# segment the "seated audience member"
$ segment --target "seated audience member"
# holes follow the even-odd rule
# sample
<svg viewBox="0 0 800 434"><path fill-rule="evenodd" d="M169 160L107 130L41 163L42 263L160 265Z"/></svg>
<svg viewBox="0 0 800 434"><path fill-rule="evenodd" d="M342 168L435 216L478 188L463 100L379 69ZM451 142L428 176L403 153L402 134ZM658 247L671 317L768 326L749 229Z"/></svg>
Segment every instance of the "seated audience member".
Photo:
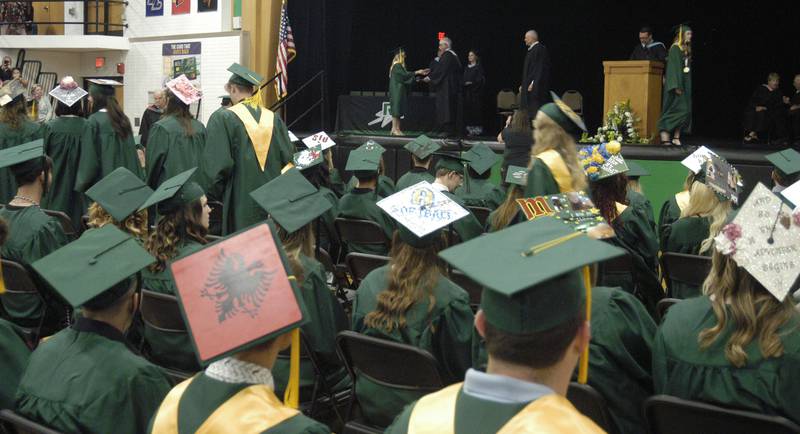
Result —
<svg viewBox="0 0 800 434"><path fill-rule="evenodd" d="M435 174L435 179L431 186L443 193L449 198L461 206L466 206L463 200L453 193L463 183L467 162L456 152L443 152L437 154L439 158L436 164ZM466 241L481 235L483 233L483 229L480 223L471 212L469 215L452 223L452 228L458 235L462 241Z"/></svg>
<svg viewBox="0 0 800 434"><path fill-rule="evenodd" d="M123 167L119 167L100 180L86 192L86 196L94 202L89 206L88 225L90 229L100 228L111 224L126 232L143 244L146 240L148 234L146 209L140 209L141 205L152 195L153 191L134 173Z"/></svg>
<svg viewBox="0 0 800 434"><path fill-rule="evenodd" d="M503 170L505 171L509 165L528 167L531 156L531 149L533 145L533 133L529 116L526 109L519 109L514 111L512 115L508 117L505 128L498 135L497 140L505 145L503 157Z"/></svg>
<svg viewBox="0 0 800 434"><path fill-rule="evenodd" d="M404 147L411 155L412 161L412 165L411 169L398 179L395 190L399 191L423 181L431 183L435 180L434 176L429 172L432 160L432 156L440 149L441 146L423 134L412 141L407 143Z"/></svg>
<svg viewBox="0 0 800 434"><path fill-rule="evenodd" d="M140 302L138 272L154 259L129 235L112 226L85 233L81 238L34 263L33 267L61 296L82 313L72 326L59 332L40 344L32 354L20 382L16 397L17 411L24 416L62 432L111 433L141 433L145 431L149 420L170 388L169 381L161 369L134 354L125 344L125 333L131 324Z"/></svg>
<svg viewBox="0 0 800 434"><path fill-rule="evenodd" d="M791 95L789 105L789 118L790 130L792 137L794 147L800 146L800 74L796 74L793 80L793 86L794 90Z"/></svg>
<svg viewBox="0 0 800 434"><path fill-rule="evenodd" d="M779 88L780 76L776 73L769 73L766 84L758 86L749 100L744 116L745 144L769 138L769 142L778 143L785 141L787 137L786 124L786 109L785 104L789 103L789 98L781 95Z"/></svg>
<svg viewBox="0 0 800 434"><path fill-rule="evenodd" d="M766 155L765 157L774 167L771 176L773 183L772 191L777 194L792 185L800 179L800 153L790 148L784 150Z"/></svg>
<svg viewBox="0 0 800 434"><path fill-rule="evenodd" d="M521 215L521 209L516 200L523 197L527 179L527 168L513 165L507 167L505 181L508 186L505 200L498 208L491 212L487 219L486 226L487 232L496 232L514 224L525 220Z"/></svg>
<svg viewBox="0 0 800 434"><path fill-rule="evenodd" d="M503 201L505 195L502 189L490 181L491 170L494 165L500 158L486 145L482 143L478 143L469 150L463 153L462 157L468 160L468 169L466 173L465 181L455 191L456 196L462 199L465 205L488 208L492 210L496 209Z"/></svg>
<svg viewBox="0 0 800 434"><path fill-rule="evenodd" d="M651 203L644 194L640 181L640 177L645 176L650 176L649 172L637 163L633 161L625 161L630 170L626 173L628 180L628 186L626 195L629 205L639 209L647 216L649 222L655 232L656 226L653 208Z"/></svg>

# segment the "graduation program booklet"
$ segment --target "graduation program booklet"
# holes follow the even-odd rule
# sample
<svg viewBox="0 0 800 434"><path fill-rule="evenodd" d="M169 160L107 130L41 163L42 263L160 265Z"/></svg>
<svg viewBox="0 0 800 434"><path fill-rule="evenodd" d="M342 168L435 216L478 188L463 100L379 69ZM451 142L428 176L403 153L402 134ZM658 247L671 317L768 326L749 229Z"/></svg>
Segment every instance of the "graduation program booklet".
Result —
<svg viewBox="0 0 800 434"><path fill-rule="evenodd" d="M528 221L544 216L550 216L563 221L577 231L586 232L590 229L601 224L605 224L605 221L589 197L584 191L551 195L517 199L517 203Z"/></svg>

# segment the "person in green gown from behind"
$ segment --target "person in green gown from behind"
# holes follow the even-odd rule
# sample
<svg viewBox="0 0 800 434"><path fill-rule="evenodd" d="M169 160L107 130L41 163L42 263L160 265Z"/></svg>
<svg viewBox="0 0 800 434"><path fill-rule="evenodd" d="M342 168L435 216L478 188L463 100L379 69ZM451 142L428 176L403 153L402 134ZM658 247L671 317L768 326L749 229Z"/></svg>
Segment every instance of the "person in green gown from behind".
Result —
<svg viewBox="0 0 800 434"><path fill-rule="evenodd" d="M527 179L527 169L520 166L508 165L506 172L506 177L505 181L508 186L505 200L499 207L490 213L486 223L486 232L495 232L504 229L513 224L521 222L525 220L517 200L523 197Z"/></svg>
<svg viewBox="0 0 800 434"><path fill-rule="evenodd" d="M321 196L325 198L332 206L320 216L319 232L315 237L320 248L325 250L332 258L338 257L342 247L335 224L335 220L339 215L339 198L331 188L330 175L330 165L325 155L331 155L316 148L309 148L294 154L292 163L286 166L282 172L284 173L293 167L297 168L306 180L319 190Z"/></svg>
<svg viewBox="0 0 800 434"><path fill-rule="evenodd" d="M587 355L590 336L586 299L589 290L587 265L625 254L621 249L574 232L566 225L550 217L541 217L445 250L439 256L484 287L480 309L475 318L475 329L485 340L489 358L486 372L469 368L464 381L427 395L405 408L386 432L392 434L427 432L479 433L605 433L602 429L576 409L565 397L578 360ZM586 382L586 367L579 369L581 381Z"/></svg>
<svg viewBox="0 0 800 434"><path fill-rule="evenodd" d="M629 205L639 209L645 214L654 231L656 230L656 225L653 207L650 201L644 194L640 181L641 176L650 176L649 172L636 162L627 160L626 163L630 169L626 174L628 181L628 186L626 196Z"/></svg>
<svg viewBox="0 0 800 434"><path fill-rule="evenodd" d="M304 338L320 363L322 380L329 390L337 391L350 386L349 377L336 352L335 341L338 332L350 328L344 311L334 293L327 285L326 273L321 263L315 259L315 220L322 217L332 206L318 189L305 179L298 169L291 169L250 194L266 211L277 224L278 234L288 259L292 272L296 277L311 321L301 327ZM309 359L302 359L300 367L300 397L311 397L315 384L316 373ZM290 370L288 357L279 356L272 369L276 393L280 394L286 390Z"/></svg>
<svg viewBox="0 0 800 434"><path fill-rule="evenodd" d="M438 151L441 147L440 145L425 135L421 135L412 141L407 143L403 148L411 154L412 164L410 170L401 176L396 183L396 190L399 191L423 181L431 183L435 180L434 176L429 172L433 154Z"/></svg>
<svg viewBox="0 0 800 434"><path fill-rule="evenodd" d="M86 191L87 198L92 201L89 207L87 225L89 230L101 228L107 225L113 225L132 236L142 245L148 237L147 214L147 209L138 209L150 196L153 192L142 179L124 167L120 167L113 171Z"/></svg>
<svg viewBox="0 0 800 434"><path fill-rule="evenodd" d="M800 179L800 153L793 149L788 148L781 151L765 155L765 157L774 167L771 176L773 183L772 191L777 194L792 185Z"/></svg>
<svg viewBox="0 0 800 434"><path fill-rule="evenodd" d="M390 113L392 117L392 126L390 134L394 136L400 136L404 135L401 129L401 119L407 114L408 108L408 93L414 82L415 76L424 74L425 70L407 71L405 64L406 54L403 48L398 48L395 52L390 68L389 75L389 87Z"/></svg>
<svg viewBox="0 0 800 434"><path fill-rule="evenodd" d="M204 125L193 117L189 110L190 105L200 100L201 92L188 79L184 74L166 83L167 88L164 92L167 99L167 104L162 118L151 127L147 143L146 156L146 181L150 188L155 189L165 181L185 171L199 166L206 142L207 133Z"/></svg>
<svg viewBox="0 0 800 434"><path fill-rule="evenodd" d="M445 265L436 255L445 245L442 223L437 221L425 222L434 230L421 238L398 221L398 229L395 233L389 263L370 272L361 283L356 294L352 317L352 329L360 333L418 347L429 352L437 361L446 382L460 381L471 364L471 352L473 315L466 291L447 278ZM405 405L421 397L420 393L386 387L362 376L356 376L355 394L366 422L376 426L388 426Z"/></svg>
<svg viewBox="0 0 800 434"><path fill-rule="evenodd" d="M393 194L397 191L395 184L392 179L385 175L385 163L383 158L381 155L378 168L377 193L383 197L387 197ZM339 187L344 193L348 193L357 187L357 178L351 177L347 184L343 187ZM372 143L382 149L385 149L375 142L370 140L366 143ZM339 177L336 182L341 182L341 178Z"/></svg>
<svg viewBox="0 0 800 434"><path fill-rule="evenodd" d="M16 397L17 410L21 415L62 432L105 433L140 433L145 431L147 423L170 388L168 379L161 369L131 352L125 344L125 333L132 321L140 302L138 271L153 262L153 258L131 237L112 225L86 233L79 239L34 263L33 268L71 305L81 309L81 315L73 325L59 332L40 344L32 354L20 382Z"/></svg>
<svg viewBox="0 0 800 434"><path fill-rule="evenodd" d="M465 175L467 168L467 161L461 157L460 153L452 151L441 151L435 155L439 157L435 167L435 181L431 184L434 189L439 191L462 207L466 207L466 205L460 197L453 193L464 181ZM481 224L471 211L469 214L451 224L451 228L458 236L462 242L472 239L479 236L483 233L483 228ZM451 239L448 243L452 243Z"/></svg>
<svg viewBox="0 0 800 434"><path fill-rule="evenodd" d="M38 139L42 137L42 129L41 125L30 120L26 112L26 104L24 94L20 93L14 96L4 95L0 98L0 131L0 151ZM14 176L8 168L0 169L0 203L7 204L15 194L17 186L14 180Z"/></svg>
<svg viewBox="0 0 800 434"><path fill-rule="evenodd" d="M687 24L680 24L674 28L675 35L673 43L669 49L666 64L664 78L662 110L661 116L658 121L657 127L660 132L661 144L681 146L680 138L682 133L690 133L692 125L692 38L693 32Z"/></svg>
<svg viewBox="0 0 800 434"><path fill-rule="evenodd" d="M134 138L130 121L123 110L115 96L115 88L123 85L113 80L97 79L90 79L89 98L93 114L89 116L87 124L82 139L81 149L74 189L79 192L84 192L98 181L119 167L124 167L140 177L144 177L143 163L140 159Z"/></svg>
<svg viewBox="0 0 800 434"><path fill-rule="evenodd" d="M291 161L295 150L284 123L278 115L262 106L261 95L258 87L263 79L260 75L234 62L228 69L232 74L224 88L230 95L233 106L213 113L207 124L208 133L201 163L203 186L210 199L223 202L222 234L226 235L264 220L267 214L249 196L250 192L280 175L281 169Z"/></svg>
<svg viewBox="0 0 800 434"><path fill-rule="evenodd" d="M800 399L796 385L800 379L800 316L788 290L800 270L799 262L780 259L780 255L756 254L752 251L758 245L770 246L766 239L784 237L795 239L800 228L794 221L787 230L780 224L772 231L760 232L761 227L771 228L776 210L781 207L779 198L773 197L760 206L751 201L756 194L760 199L772 194L762 185L758 185L731 224L725 226L715 241L711 272L704 283L702 296L684 300L670 307L655 337L653 353L653 374L656 393L771 415L780 415L800 424ZM788 217L789 209L783 205L781 212ZM754 238L754 243L735 242ZM760 211L766 217L757 217Z"/></svg>
<svg viewBox="0 0 800 434"><path fill-rule="evenodd" d="M492 167L502 158L484 143L478 143L471 148L462 155L469 163L464 182L455 191L456 196L461 198L466 206L483 207L494 211L504 200L505 194L501 188L489 180Z"/></svg>
<svg viewBox="0 0 800 434"><path fill-rule="evenodd" d="M60 81L59 85L49 93L57 100L55 111L56 118L44 123L43 134L45 153L53 159L53 176L56 181L43 200L43 208L61 211L68 215L74 228L81 227L82 223L81 219L87 210L83 195L74 190L81 149L81 140L88 121L83 116L83 97L87 95L86 91L78 86L72 77L66 76Z"/></svg>

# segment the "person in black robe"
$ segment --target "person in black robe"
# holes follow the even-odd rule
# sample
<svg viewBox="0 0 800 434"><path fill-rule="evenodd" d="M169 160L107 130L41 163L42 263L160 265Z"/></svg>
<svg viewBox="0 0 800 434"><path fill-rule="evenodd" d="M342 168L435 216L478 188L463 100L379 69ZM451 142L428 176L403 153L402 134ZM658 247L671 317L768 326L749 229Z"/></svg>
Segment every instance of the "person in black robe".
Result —
<svg viewBox="0 0 800 434"><path fill-rule="evenodd" d="M639 38L640 44L635 46L630 56L630 60L644 60L665 62L667 55L667 50L664 44L660 42L654 41L652 29L646 26L639 31Z"/></svg>
<svg viewBox="0 0 800 434"><path fill-rule="evenodd" d="M431 84L431 90L436 93L436 109L438 126L449 135L453 135L461 129L458 127L459 121L460 94L462 85L462 65L457 55L452 49L452 41L446 37L439 40L439 60L437 65L423 81Z"/></svg>
<svg viewBox="0 0 800 434"><path fill-rule="evenodd" d="M784 142L787 136L786 125L786 111L785 104L789 102L789 98L782 96L779 90L780 76L776 73L769 73L767 83L757 87L750 99L744 117L745 143L751 143L768 136L770 142Z"/></svg>
<svg viewBox="0 0 800 434"><path fill-rule="evenodd" d="M505 127L497 137L497 141L505 145L503 157L502 173L505 173L508 166L515 166L528 167L530 161L531 149L533 145L533 134L528 114L524 109L519 109L514 111L513 115L508 117Z"/></svg>
<svg viewBox="0 0 800 434"><path fill-rule="evenodd" d="M464 89L464 114L466 127L469 136L476 136L482 134L483 130L482 125L482 98L485 81L485 74L478 55L475 50L471 50L468 55L468 64L464 71L463 79Z"/></svg>
<svg viewBox="0 0 800 434"><path fill-rule="evenodd" d="M141 146L146 147L150 129L154 124L160 120L164 110L166 107L167 100L163 89L154 92L154 104L147 107L141 119L139 130L139 134L141 137Z"/></svg>
<svg viewBox="0 0 800 434"><path fill-rule="evenodd" d="M525 58L521 85L520 88L520 107L527 109L529 115L531 120L535 117L541 105L549 102L549 81L551 64L550 59L549 52L545 46L539 41L538 34L535 30L529 30L525 35L524 40L527 47L527 53Z"/></svg>
<svg viewBox="0 0 800 434"><path fill-rule="evenodd" d="M792 140L795 147L800 147L800 74L796 74L793 81L794 91L790 98L789 115L789 121L791 129Z"/></svg>

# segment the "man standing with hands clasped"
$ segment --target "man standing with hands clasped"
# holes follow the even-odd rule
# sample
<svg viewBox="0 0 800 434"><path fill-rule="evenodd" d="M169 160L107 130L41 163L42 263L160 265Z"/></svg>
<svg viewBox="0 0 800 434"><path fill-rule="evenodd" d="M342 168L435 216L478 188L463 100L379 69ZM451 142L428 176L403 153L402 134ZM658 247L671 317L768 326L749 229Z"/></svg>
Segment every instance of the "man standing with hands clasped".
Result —
<svg viewBox="0 0 800 434"><path fill-rule="evenodd" d="M534 30L529 30L525 33L524 40L528 50L525 58L522 79L520 90L520 107L527 109L529 117L532 120L536 115L540 106L547 102L549 87L550 66L551 66L549 53L547 49L539 40L538 33Z"/></svg>

